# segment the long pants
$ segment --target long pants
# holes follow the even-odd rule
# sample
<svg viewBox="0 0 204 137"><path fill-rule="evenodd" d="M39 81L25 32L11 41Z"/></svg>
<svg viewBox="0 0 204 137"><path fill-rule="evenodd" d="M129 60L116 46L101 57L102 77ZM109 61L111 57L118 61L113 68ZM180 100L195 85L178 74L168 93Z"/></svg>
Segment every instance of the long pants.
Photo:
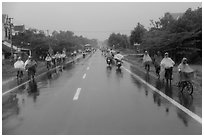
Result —
<svg viewBox="0 0 204 137"><path fill-rule="evenodd" d="M150 69L150 65L149 64L145 64L145 69L149 71Z"/></svg>
<svg viewBox="0 0 204 137"><path fill-rule="evenodd" d="M17 77L22 76L23 76L23 71L22 70L18 70L17 73Z"/></svg>

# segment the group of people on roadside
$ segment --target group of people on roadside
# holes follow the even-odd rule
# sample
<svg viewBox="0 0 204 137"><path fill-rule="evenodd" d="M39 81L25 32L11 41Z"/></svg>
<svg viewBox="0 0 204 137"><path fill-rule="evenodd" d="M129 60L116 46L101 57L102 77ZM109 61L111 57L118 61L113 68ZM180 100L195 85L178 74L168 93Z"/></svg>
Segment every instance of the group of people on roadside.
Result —
<svg viewBox="0 0 204 137"><path fill-rule="evenodd" d="M158 77L159 78L163 80L165 77L165 73L168 68L171 76L172 76L173 72L173 68L175 64L175 62L170 58L168 53L167 52L163 55L165 56L163 58L162 55L158 50L157 54L154 55L153 60L152 59L149 55L147 51L145 51L143 58L143 63L145 67L149 72L150 68L150 65L152 62L155 68L156 73ZM194 70L191 68L190 67L187 62L187 58L184 57L178 67L179 77L180 82L185 76L182 75L187 75L188 73L192 73Z"/></svg>
<svg viewBox="0 0 204 137"><path fill-rule="evenodd" d="M63 64L61 63L65 63L66 55L66 53L64 52L61 53L57 52L56 54L52 55L51 55L48 53L45 59L47 65L47 69L51 69L49 68L56 67L58 65Z"/></svg>
<svg viewBox="0 0 204 137"><path fill-rule="evenodd" d="M36 72L37 62L31 57L33 56L29 56L27 60L26 60L24 64L24 61L20 58L22 57L18 57L17 61L14 63L14 68L17 69L17 80L18 78L22 79L23 75L23 71L27 71L29 77L32 73L34 76Z"/></svg>
<svg viewBox="0 0 204 137"><path fill-rule="evenodd" d="M28 56L28 58L25 62L24 64L24 62L20 56L19 56L17 60L14 64L14 67L17 71L17 79L22 79L23 75L23 71L27 71L28 75L29 76L31 75L29 74L35 75L37 66L37 62L34 60L32 56ZM51 56L48 52L47 56L45 58L46 63L47 67L48 70L53 67L57 66L63 63L65 63L66 57L66 53L64 52L61 53L57 52L56 54Z"/></svg>

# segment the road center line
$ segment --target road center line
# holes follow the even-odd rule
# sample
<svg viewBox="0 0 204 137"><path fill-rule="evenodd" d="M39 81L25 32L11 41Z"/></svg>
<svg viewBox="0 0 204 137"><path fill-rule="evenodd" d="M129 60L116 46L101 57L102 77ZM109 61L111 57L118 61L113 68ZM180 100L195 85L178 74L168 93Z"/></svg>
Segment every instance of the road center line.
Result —
<svg viewBox="0 0 204 137"><path fill-rule="evenodd" d="M166 99L174 105L190 116L194 119L201 124L202 124L202 118L200 117L196 114L191 111L180 104L171 98L169 97L165 94L150 84L148 83L137 75L132 72L124 67L125 66L122 66L126 71L138 79L143 83L145 84L154 91L156 92Z"/></svg>
<svg viewBox="0 0 204 137"><path fill-rule="evenodd" d="M85 79L86 75L85 73L83 76L83 79Z"/></svg>
<svg viewBox="0 0 204 137"><path fill-rule="evenodd" d="M81 90L81 88L78 88L73 99L75 101L76 99L77 101Z"/></svg>

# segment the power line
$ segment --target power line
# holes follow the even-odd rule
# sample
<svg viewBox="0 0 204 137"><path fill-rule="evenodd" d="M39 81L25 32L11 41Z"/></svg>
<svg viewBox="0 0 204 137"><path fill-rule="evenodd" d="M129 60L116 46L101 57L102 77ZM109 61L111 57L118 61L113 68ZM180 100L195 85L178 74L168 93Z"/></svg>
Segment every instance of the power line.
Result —
<svg viewBox="0 0 204 137"><path fill-rule="evenodd" d="M131 30L96 30L92 31L84 30L71 30L69 31L76 32L81 32L94 33L106 33L119 32L131 32Z"/></svg>

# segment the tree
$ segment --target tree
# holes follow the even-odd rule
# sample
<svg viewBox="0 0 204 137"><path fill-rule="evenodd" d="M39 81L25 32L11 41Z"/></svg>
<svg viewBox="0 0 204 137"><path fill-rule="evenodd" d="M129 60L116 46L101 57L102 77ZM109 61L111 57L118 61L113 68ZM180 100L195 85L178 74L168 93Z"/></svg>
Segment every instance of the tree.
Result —
<svg viewBox="0 0 204 137"><path fill-rule="evenodd" d="M133 45L135 44L133 43L140 43L138 44L142 43L142 39L146 31L147 31L144 27L144 26L139 23L138 23L136 27L135 27L133 31L131 31L130 40L130 44Z"/></svg>
<svg viewBox="0 0 204 137"><path fill-rule="evenodd" d="M122 34L118 33L118 34L113 33L109 36L108 41L108 46L112 48L118 49L125 48L129 47L129 43L127 35Z"/></svg>
<svg viewBox="0 0 204 137"><path fill-rule="evenodd" d="M160 18L158 22L154 22L153 20L150 20L153 26L149 31L144 34L142 41L142 45L143 49L147 49L152 52L160 50L160 51L172 53L171 54L175 61L180 61L183 56L188 57L189 61L195 62L196 61L201 59L202 54L202 8L199 8L193 11L190 9L186 10L186 12L181 16L177 19L173 19L173 18L170 13L165 13L164 17Z"/></svg>

